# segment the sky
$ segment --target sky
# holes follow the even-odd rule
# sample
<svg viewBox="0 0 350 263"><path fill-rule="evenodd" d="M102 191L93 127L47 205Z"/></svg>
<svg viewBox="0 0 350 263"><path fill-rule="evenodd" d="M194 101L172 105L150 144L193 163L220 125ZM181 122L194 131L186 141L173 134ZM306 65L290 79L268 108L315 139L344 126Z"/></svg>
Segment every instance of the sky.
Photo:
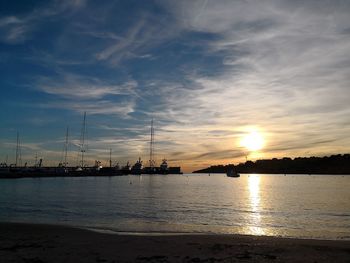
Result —
<svg viewBox="0 0 350 263"><path fill-rule="evenodd" d="M56 165L62 160L66 130L69 126L69 165L77 165L83 114L87 113L87 158L91 164L98 159L104 165L108 163L111 148L113 161L124 165L126 161L134 163L139 156L147 163L149 151L150 123L154 118L155 150L158 165L163 157L173 166L180 165L185 172L217 164L239 163L243 161L277 157L318 156L350 152L350 1L331 0L287 1L209 1L150 1L99 1L77 0L43 1L13 1L1 0L0 5L0 154L1 162L14 163L17 131L20 137L22 161L33 165L36 156L43 158L45 165ZM252 152L242 146L242 138L252 130L265 138L262 150Z"/></svg>

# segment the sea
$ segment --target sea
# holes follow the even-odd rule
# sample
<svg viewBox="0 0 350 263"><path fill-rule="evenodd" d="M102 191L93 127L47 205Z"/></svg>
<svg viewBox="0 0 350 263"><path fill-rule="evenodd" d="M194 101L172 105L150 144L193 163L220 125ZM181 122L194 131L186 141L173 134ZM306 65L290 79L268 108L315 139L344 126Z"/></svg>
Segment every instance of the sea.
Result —
<svg viewBox="0 0 350 263"><path fill-rule="evenodd" d="M0 221L69 225L108 233L138 235L197 234L232 234L255 235L335 240L350 240L350 176L332 175L281 175L259 174L242 174L240 178L230 178L223 174L185 174L183 175L135 175L115 177L71 177L4 179L0 180Z"/></svg>

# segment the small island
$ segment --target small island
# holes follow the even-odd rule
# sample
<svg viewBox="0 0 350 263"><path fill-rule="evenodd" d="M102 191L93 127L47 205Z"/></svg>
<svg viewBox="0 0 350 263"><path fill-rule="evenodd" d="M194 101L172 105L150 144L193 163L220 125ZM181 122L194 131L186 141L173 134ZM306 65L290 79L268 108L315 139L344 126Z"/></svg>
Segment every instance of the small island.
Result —
<svg viewBox="0 0 350 263"><path fill-rule="evenodd" d="M322 157L298 157L293 159L288 157L286 157L279 159L275 158L271 159L266 159L254 161L246 161L245 163L241 163L237 165L232 164L211 166L207 168L195 171L192 173L226 173L230 169L234 168L238 173L255 173L278 174L333 174L350 175L350 154L339 154L335 155Z"/></svg>

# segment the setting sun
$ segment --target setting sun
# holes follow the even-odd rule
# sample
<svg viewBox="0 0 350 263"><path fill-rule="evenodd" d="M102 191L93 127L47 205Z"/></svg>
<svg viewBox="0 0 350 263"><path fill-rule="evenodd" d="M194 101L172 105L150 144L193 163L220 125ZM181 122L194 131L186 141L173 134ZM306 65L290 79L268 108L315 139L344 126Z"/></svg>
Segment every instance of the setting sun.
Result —
<svg viewBox="0 0 350 263"><path fill-rule="evenodd" d="M264 144L264 140L262 136L259 132L255 131L251 131L251 132L243 137L241 141L241 145L248 149L250 151L257 151L263 148Z"/></svg>

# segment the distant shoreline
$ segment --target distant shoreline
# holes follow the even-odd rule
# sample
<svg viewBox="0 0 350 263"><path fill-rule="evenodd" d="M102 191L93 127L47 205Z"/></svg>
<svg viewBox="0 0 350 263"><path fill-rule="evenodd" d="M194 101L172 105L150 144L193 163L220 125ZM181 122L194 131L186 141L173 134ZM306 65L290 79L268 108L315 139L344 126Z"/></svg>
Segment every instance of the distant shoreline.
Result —
<svg viewBox="0 0 350 263"><path fill-rule="evenodd" d="M298 157L293 159L288 157L285 157L281 159L276 158L253 161L246 161L245 163L241 163L237 165L230 164L226 165L217 165L192 172L195 173L226 173L228 170L233 169L239 173L247 173L270 174L325 174L350 175L350 154L336 155L321 157Z"/></svg>
<svg viewBox="0 0 350 263"><path fill-rule="evenodd" d="M173 235L169 236L133 235L115 235L95 232L78 228L54 225L11 223L0 223L0 232L2 237L0 241L0 255L3 262L112 262L214 262L218 261L233 262L244 260L244 262L269 262L274 259L280 262L347 262L350 254L350 241L313 240L256 236L224 235Z"/></svg>

